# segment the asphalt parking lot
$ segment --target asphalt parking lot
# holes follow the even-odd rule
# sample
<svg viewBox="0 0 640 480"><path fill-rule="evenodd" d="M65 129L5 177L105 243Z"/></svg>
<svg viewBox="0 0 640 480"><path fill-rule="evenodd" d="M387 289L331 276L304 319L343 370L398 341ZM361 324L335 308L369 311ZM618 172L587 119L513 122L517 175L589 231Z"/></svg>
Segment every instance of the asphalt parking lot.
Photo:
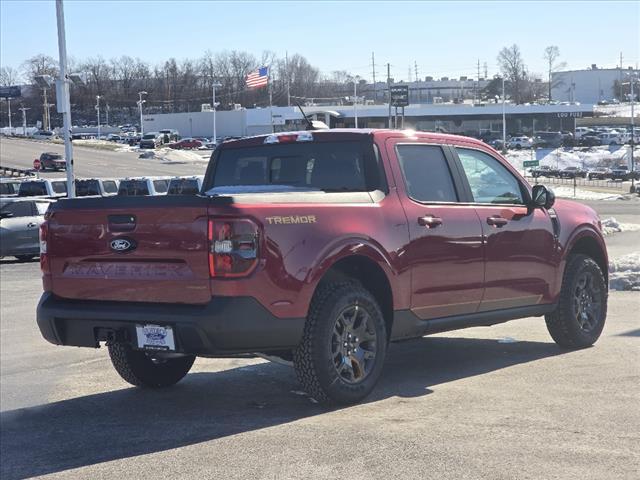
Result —
<svg viewBox="0 0 640 480"><path fill-rule="evenodd" d="M20 263L0 259L0 477L5 480L35 477L58 478L186 478L255 479L323 478L580 479L637 479L640 468L640 320L640 292L610 292L609 313L603 336L593 348L570 352L559 350L548 335L542 318L529 318L493 327L463 330L391 345L381 382L364 404L331 410L313 403L300 389L292 369L257 359L198 359L189 375L174 388L158 392L133 389L114 372L106 351L53 346L42 340L35 323L35 307L41 291L38 262ZM635 201L589 202L603 216L614 216L621 222L640 223L640 203ZM607 238L611 258L640 250L640 232L624 232Z"/></svg>

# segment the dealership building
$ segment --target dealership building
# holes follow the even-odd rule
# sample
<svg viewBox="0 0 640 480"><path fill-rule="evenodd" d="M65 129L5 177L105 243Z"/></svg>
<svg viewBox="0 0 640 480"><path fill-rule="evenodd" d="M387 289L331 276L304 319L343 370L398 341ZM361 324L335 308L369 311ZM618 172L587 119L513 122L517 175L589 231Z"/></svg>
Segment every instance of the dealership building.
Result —
<svg viewBox="0 0 640 480"><path fill-rule="evenodd" d="M417 104L404 107L404 122L401 116L402 109L398 108L397 128L405 128L423 131L437 131L477 136L486 135L500 136L502 131L503 104L499 103L477 104L466 103L462 104ZM218 137L259 135L272 132L304 129L303 116L297 107L267 107L216 112L216 129ZM535 131L572 131L579 119L594 116L594 106L590 104L552 105L517 105L506 103L504 107L508 134L529 134ZM144 132L150 132L165 129L175 129L184 137L211 137L213 133L213 111L144 115L143 120ZM332 106L309 106L303 107L307 116L324 122L332 128L347 128L355 126L356 111L353 106L336 105ZM388 105L358 105L357 110L358 127L369 128L387 128L396 126L395 108L389 109Z"/></svg>

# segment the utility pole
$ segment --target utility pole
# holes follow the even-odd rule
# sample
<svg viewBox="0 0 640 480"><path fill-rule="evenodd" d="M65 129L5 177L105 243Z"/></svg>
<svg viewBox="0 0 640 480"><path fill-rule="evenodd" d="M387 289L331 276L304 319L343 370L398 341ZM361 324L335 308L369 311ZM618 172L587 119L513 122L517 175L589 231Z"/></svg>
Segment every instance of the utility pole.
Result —
<svg viewBox="0 0 640 480"><path fill-rule="evenodd" d="M23 125L23 136L27 137L26 136L27 123L26 116L26 111L30 109L31 108L22 107L18 109L22 111Z"/></svg>
<svg viewBox="0 0 640 480"><path fill-rule="evenodd" d="M144 134L143 121L143 110L142 105L147 101L142 99L142 95L147 95L147 91L140 91L139 93L138 91L139 98L138 102L140 119L140 132L141 138Z"/></svg>
<svg viewBox="0 0 640 480"><path fill-rule="evenodd" d="M636 172L635 171L634 156L635 134L635 128L634 111L635 101L634 84L636 80L637 72L633 72L630 76L630 83L631 105L631 140L630 144L631 164L631 182L630 193L635 193L636 189L634 181Z"/></svg>
<svg viewBox="0 0 640 480"><path fill-rule="evenodd" d="M100 140L101 133L100 128L100 100L101 96L100 95L96 95L96 104L95 108L97 112L97 139Z"/></svg>
<svg viewBox="0 0 640 480"><path fill-rule="evenodd" d="M374 105L377 100L376 80L375 59L374 53L373 51L371 56L372 60L372 71L373 89Z"/></svg>
<svg viewBox="0 0 640 480"><path fill-rule="evenodd" d="M71 140L71 129L72 127L70 109L69 86L69 80L67 72L67 60L66 41L63 0L56 0L57 30L58 35L59 57L60 66L59 73L58 98L59 112L63 114L63 128L65 144L65 152L68 198L75 198L75 193L73 151Z"/></svg>
<svg viewBox="0 0 640 480"><path fill-rule="evenodd" d="M487 79L488 77L488 67L486 62L485 61L483 65L484 73L484 78Z"/></svg>
<svg viewBox="0 0 640 480"><path fill-rule="evenodd" d="M358 121L357 104L358 100L357 93L357 85L359 78L361 77L357 76L353 78L354 84L354 95L353 99L354 113L354 122L355 128L358 128Z"/></svg>
<svg viewBox="0 0 640 480"><path fill-rule="evenodd" d="M391 128L391 86L390 67L390 63L387 63L387 74L388 96L388 128Z"/></svg>
<svg viewBox="0 0 640 480"><path fill-rule="evenodd" d="M414 65L415 81L418 82L418 70L417 61L414 60Z"/></svg>

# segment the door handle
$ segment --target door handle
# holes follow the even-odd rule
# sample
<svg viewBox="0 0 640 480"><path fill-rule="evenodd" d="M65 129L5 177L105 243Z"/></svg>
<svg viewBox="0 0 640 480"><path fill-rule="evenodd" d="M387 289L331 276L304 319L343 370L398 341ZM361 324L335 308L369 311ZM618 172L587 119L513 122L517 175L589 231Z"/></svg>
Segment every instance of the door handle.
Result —
<svg viewBox="0 0 640 480"><path fill-rule="evenodd" d="M37 227L37 224L32 222L31 222L27 224L28 229L29 228L33 228Z"/></svg>
<svg viewBox="0 0 640 480"><path fill-rule="evenodd" d="M428 216L420 217L418 219L418 224L422 226L424 226L430 229L435 228L443 224L442 218L437 217L430 215L426 215Z"/></svg>
<svg viewBox="0 0 640 480"><path fill-rule="evenodd" d="M489 225L493 226L497 228L501 228L502 227L508 223L508 220L498 215L494 216L491 216L486 219L488 225Z"/></svg>

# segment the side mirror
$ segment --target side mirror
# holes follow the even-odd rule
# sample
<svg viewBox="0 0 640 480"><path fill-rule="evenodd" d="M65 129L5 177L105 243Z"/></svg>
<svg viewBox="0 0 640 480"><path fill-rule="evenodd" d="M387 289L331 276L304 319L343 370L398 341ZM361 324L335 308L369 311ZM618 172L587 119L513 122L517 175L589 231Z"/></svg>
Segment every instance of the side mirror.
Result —
<svg viewBox="0 0 640 480"><path fill-rule="evenodd" d="M532 206L535 207L548 209L552 207L555 201L555 195L551 189L549 189L543 185L534 185L532 191Z"/></svg>

